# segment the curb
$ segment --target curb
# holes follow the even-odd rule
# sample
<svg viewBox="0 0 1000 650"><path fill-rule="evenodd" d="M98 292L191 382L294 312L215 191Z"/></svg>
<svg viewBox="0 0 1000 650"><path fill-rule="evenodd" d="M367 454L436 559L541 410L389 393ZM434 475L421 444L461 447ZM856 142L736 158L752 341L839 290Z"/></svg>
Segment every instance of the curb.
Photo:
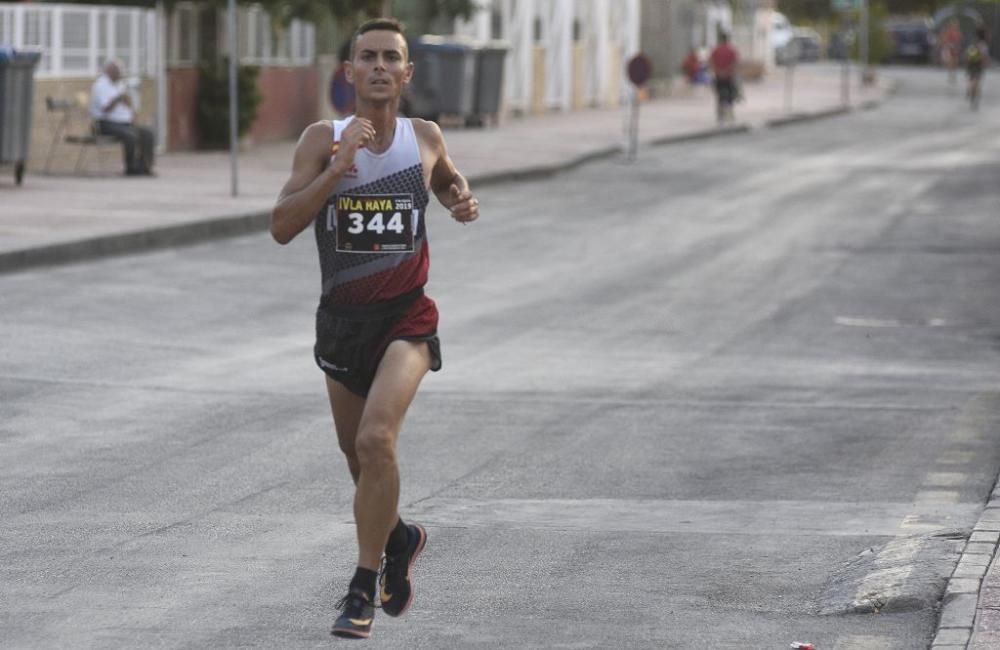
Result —
<svg viewBox="0 0 1000 650"><path fill-rule="evenodd" d="M874 102L877 107L877 103L872 100L856 107L842 106L812 113L794 113L784 116L767 120L763 123L766 128L778 128L807 121L811 121L844 115L858 109L865 110L870 110L865 106Z"/></svg>
<svg viewBox="0 0 1000 650"><path fill-rule="evenodd" d="M469 185L486 186L502 184L510 182L535 180L549 178L558 174L578 167L590 162L611 157L621 152L623 147L615 145L584 154L560 163L487 173L468 177Z"/></svg>
<svg viewBox="0 0 1000 650"><path fill-rule="evenodd" d="M269 222L269 212L224 217L143 230L95 237L87 239L20 250L0 253L0 274L15 272L37 267L71 263L104 257L122 255L198 243L204 241L231 237L267 229Z"/></svg>
<svg viewBox="0 0 1000 650"><path fill-rule="evenodd" d="M39 267L61 265L107 257L146 252L259 232L268 229L270 211L243 214L143 230L95 237L76 241L0 253L0 275ZM559 163L482 174L468 177L471 185L488 186L513 182L545 179L595 161L612 157L621 153L624 149L620 144L596 150ZM739 124L727 127L714 128L682 134L666 136L640 142L640 146L665 146L752 132L755 128L748 124ZM845 114L855 109L848 107L839 107L808 113L801 113L764 121L763 128L771 128ZM881 104L877 99L858 105L860 110L869 110Z"/></svg>
<svg viewBox="0 0 1000 650"><path fill-rule="evenodd" d="M650 140L639 144L644 144L648 146L665 146L670 145L710 139L725 136L749 133L754 129L748 124L744 123L725 127L719 127L683 134L666 136Z"/></svg>
<svg viewBox="0 0 1000 650"><path fill-rule="evenodd" d="M995 484L990 497L967 541L954 571L948 581L935 634L930 650L961 649L970 649L975 636L977 622L983 609L979 604L981 596L990 574L990 567L995 564L1000 543L1000 488Z"/></svg>

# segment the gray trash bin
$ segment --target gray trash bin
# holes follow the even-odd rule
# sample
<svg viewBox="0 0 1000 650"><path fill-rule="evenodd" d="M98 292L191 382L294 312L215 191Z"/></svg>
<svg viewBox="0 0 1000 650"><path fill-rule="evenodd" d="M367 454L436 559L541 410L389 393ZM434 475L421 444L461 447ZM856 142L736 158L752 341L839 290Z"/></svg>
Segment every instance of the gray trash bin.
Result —
<svg viewBox="0 0 1000 650"><path fill-rule="evenodd" d="M39 52L14 52L11 48L0 48L0 164L13 164L16 184L21 184L28 157L30 146L32 115L34 70L41 57Z"/></svg>
<svg viewBox="0 0 1000 650"><path fill-rule="evenodd" d="M488 118L496 120L500 110L503 91L503 79L505 59L509 48L508 43L501 41L490 41L476 48L476 75L473 113L477 122L481 123Z"/></svg>
<svg viewBox="0 0 1000 650"><path fill-rule="evenodd" d="M424 36L410 45L410 56L415 66L408 102L411 115L435 120L442 114L466 116L473 114L475 95L476 59L475 46L470 42L436 36Z"/></svg>

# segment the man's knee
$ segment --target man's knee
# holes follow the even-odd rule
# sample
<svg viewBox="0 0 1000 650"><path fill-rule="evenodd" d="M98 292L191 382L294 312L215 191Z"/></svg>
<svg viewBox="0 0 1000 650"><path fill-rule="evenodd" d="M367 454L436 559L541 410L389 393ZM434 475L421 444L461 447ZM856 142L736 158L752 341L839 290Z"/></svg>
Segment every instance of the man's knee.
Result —
<svg viewBox="0 0 1000 650"><path fill-rule="evenodd" d="M395 463L395 432L392 427L384 423L378 422L363 426L359 431L354 444L356 457L361 467L375 468Z"/></svg>
<svg viewBox="0 0 1000 650"><path fill-rule="evenodd" d="M133 128L128 128L126 129L122 129L115 134L122 142L130 146L134 146L139 140L139 136Z"/></svg>

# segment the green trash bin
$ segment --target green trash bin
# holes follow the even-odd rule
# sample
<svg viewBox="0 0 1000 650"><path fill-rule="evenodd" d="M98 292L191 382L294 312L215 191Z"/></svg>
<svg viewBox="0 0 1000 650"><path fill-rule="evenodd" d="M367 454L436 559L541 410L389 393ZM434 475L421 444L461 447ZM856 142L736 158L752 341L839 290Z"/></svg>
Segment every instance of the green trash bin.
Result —
<svg viewBox="0 0 1000 650"><path fill-rule="evenodd" d="M0 47L0 165L13 165L16 185L21 185L29 154L32 120L34 71L42 55L37 52L17 52L8 47Z"/></svg>

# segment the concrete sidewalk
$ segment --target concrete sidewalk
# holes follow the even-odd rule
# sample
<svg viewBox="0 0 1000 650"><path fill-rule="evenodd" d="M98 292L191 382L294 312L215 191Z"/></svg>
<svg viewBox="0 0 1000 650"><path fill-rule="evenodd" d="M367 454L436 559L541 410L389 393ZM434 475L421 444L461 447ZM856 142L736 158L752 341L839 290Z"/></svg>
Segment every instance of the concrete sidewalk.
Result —
<svg viewBox="0 0 1000 650"><path fill-rule="evenodd" d="M117 175L78 177L28 174L22 187L15 187L12 178L0 178L0 272L191 242L264 228L274 200L290 171L294 142L256 147L239 157L239 197L230 197L230 164L227 152L170 153L159 158L156 178L127 178ZM620 109L579 111L511 119L493 129L446 129L446 136L452 158L474 186L555 173L594 158L619 154L623 143L624 112ZM849 110L842 103L840 71L836 66L806 66L795 70L791 112L786 108L785 73L779 70L764 81L745 85L746 100L736 106L737 125L721 131L715 126L713 95L704 87L642 105L640 139L646 145L747 130L786 120L821 116ZM875 88L852 88L851 108L873 105L885 97L889 84L884 78ZM76 151L67 146L66 155L76 155Z"/></svg>

